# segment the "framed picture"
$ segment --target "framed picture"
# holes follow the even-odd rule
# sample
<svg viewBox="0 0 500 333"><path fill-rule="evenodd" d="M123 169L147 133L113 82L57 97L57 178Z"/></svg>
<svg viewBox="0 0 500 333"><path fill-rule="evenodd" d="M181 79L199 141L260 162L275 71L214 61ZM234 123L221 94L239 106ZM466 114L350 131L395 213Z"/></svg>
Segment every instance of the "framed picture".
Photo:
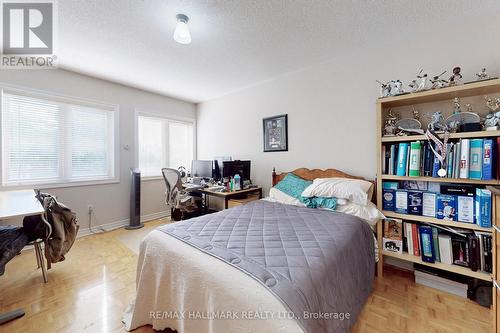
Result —
<svg viewBox="0 0 500 333"><path fill-rule="evenodd" d="M270 117L263 119L263 132L264 152L288 151L288 141L287 118L287 114Z"/></svg>

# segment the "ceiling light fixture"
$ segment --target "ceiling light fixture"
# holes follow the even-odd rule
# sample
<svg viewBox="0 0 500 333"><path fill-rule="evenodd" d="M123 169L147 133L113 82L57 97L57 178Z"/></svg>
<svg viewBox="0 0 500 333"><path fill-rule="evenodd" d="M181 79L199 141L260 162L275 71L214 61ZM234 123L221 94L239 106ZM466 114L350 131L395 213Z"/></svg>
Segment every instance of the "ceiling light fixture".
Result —
<svg viewBox="0 0 500 333"><path fill-rule="evenodd" d="M191 37L188 24L187 24L189 20L189 17L183 14L177 14L176 17L177 21L177 25L173 36L175 41L182 44L190 44L191 42Z"/></svg>

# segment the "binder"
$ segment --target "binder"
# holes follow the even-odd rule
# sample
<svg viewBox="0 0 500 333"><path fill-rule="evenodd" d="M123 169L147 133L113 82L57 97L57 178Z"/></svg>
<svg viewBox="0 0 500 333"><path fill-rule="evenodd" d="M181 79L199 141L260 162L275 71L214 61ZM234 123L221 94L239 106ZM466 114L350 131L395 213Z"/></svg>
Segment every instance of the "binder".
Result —
<svg viewBox="0 0 500 333"><path fill-rule="evenodd" d="M430 147L430 143L429 142L425 142L424 149L424 176L428 177L432 176L434 157L433 153Z"/></svg>
<svg viewBox="0 0 500 333"><path fill-rule="evenodd" d="M414 253L413 241L412 230L412 224L408 222L404 222L404 227L406 232L407 244L407 251L408 253L413 255Z"/></svg>
<svg viewBox="0 0 500 333"><path fill-rule="evenodd" d="M424 226L419 226L420 241L421 257L424 262L435 263L435 255L433 237L432 228L429 226Z"/></svg>
<svg viewBox="0 0 500 333"><path fill-rule="evenodd" d="M391 175L395 175L394 170L396 151L396 145L391 145L390 148L390 156L388 166L388 174Z"/></svg>
<svg viewBox="0 0 500 333"><path fill-rule="evenodd" d="M447 163L446 165L447 169L447 173L446 177L451 178L453 178L453 157L454 145L452 142L451 144L447 144Z"/></svg>
<svg viewBox="0 0 500 333"><path fill-rule="evenodd" d="M496 156L495 151L495 147L493 139L484 139L483 150L483 154L482 177L483 180L490 180L494 179L494 163Z"/></svg>
<svg viewBox="0 0 500 333"><path fill-rule="evenodd" d="M400 143L399 145L397 163L397 171L396 175L399 176L406 176L407 163L409 144L407 143Z"/></svg>
<svg viewBox="0 0 500 333"><path fill-rule="evenodd" d="M460 171L459 178L466 179L469 177L469 165L470 139L461 139L460 142L461 149L460 160Z"/></svg>
<svg viewBox="0 0 500 333"><path fill-rule="evenodd" d="M413 176L418 177L420 176L420 165L421 149L422 149L420 140L415 142L411 142L410 147L410 151L409 172L409 176Z"/></svg>
<svg viewBox="0 0 500 333"><path fill-rule="evenodd" d="M453 255L452 250L451 237L448 235L442 234L438 234L438 238L440 257L442 263L451 264L453 263Z"/></svg>
<svg viewBox="0 0 500 333"><path fill-rule="evenodd" d="M482 227L487 228L491 227L491 222L492 198L492 194L490 190L477 188L476 187L475 206L476 224Z"/></svg>
<svg viewBox="0 0 500 333"><path fill-rule="evenodd" d="M483 139L472 139L470 142L469 173L469 179L482 179L482 173L483 151Z"/></svg>
<svg viewBox="0 0 500 333"><path fill-rule="evenodd" d="M435 261L441 262L440 261L440 257L438 240L439 232L438 234L438 229L434 227L432 227L433 246L435 257Z"/></svg>
<svg viewBox="0 0 500 333"><path fill-rule="evenodd" d="M440 162L438 158L438 157L433 154L434 155L433 166L432 173L432 177L438 178L439 177L438 172L441 166ZM436 146L434 146L434 149L436 149Z"/></svg>
<svg viewBox="0 0 500 333"><path fill-rule="evenodd" d="M460 170L460 161L461 147L461 143L459 142L457 143L456 143L454 151L454 167L453 178L459 178Z"/></svg>

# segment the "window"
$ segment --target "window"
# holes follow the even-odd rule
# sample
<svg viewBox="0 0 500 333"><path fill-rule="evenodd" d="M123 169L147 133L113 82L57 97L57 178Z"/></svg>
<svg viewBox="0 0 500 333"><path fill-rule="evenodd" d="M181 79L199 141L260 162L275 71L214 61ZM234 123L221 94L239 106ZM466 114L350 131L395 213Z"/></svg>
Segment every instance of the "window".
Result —
<svg viewBox="0 0 500 333"><path fill-rule="evenodd" d="M1 136L2 144L1 154L2 160L2 186L66 183L87 181L106 180L114 179L115 175L114 123L115 111L113 107L87 104L83 102L78 103L57 97L4 90L2 94L2 101L1 122L2 132Z"/></svg>
<svg viewBox="0 0 500 333"><path fill-rule="evenodd" d="M138 156L139 166L142 176L147 177L161 176L161 169L165 167L176 168L183 166L189 169L193 158L194 138L193 125L192 123L150 116L138 115Z"/></svg>

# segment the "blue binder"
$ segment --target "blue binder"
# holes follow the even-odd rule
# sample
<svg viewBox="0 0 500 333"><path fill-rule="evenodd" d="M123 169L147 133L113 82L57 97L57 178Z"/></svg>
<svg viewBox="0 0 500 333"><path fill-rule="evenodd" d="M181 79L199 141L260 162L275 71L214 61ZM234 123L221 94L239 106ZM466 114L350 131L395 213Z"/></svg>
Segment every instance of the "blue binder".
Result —
<svg viewBox="0 0 500 333"><path fill-rule="evenodd" d="M434 157L432 169L432 177L438 178L439 177L438 172L441 167L441 165L439 159L433 154ZM435 145L434 148L436 148Z"/></svg>
<svg viewBox="0 0 500 333"><path fill-rule="evenodd" d="M434 244L433 240L432 229L430 226L426 226L420 225L419 228L422 261L426 262L433 263L435 262L435 255Z"/></svg>
<svg viewBox="0 0 500 333"><path fill-rule="evenodd" d="M496 151L494 141L493 139L484 139L483 150L483 154L482 177L483 180L490 180L494 179L494 162L496 159Z"/></svg>
<svg viewBox="0 0 500 333"><path fill-rule="evenodd" d="M406 176L407 170L407 163L409 144L407 143L400 143L399 146L398 154L397 167L397 176Z"/></svg>

